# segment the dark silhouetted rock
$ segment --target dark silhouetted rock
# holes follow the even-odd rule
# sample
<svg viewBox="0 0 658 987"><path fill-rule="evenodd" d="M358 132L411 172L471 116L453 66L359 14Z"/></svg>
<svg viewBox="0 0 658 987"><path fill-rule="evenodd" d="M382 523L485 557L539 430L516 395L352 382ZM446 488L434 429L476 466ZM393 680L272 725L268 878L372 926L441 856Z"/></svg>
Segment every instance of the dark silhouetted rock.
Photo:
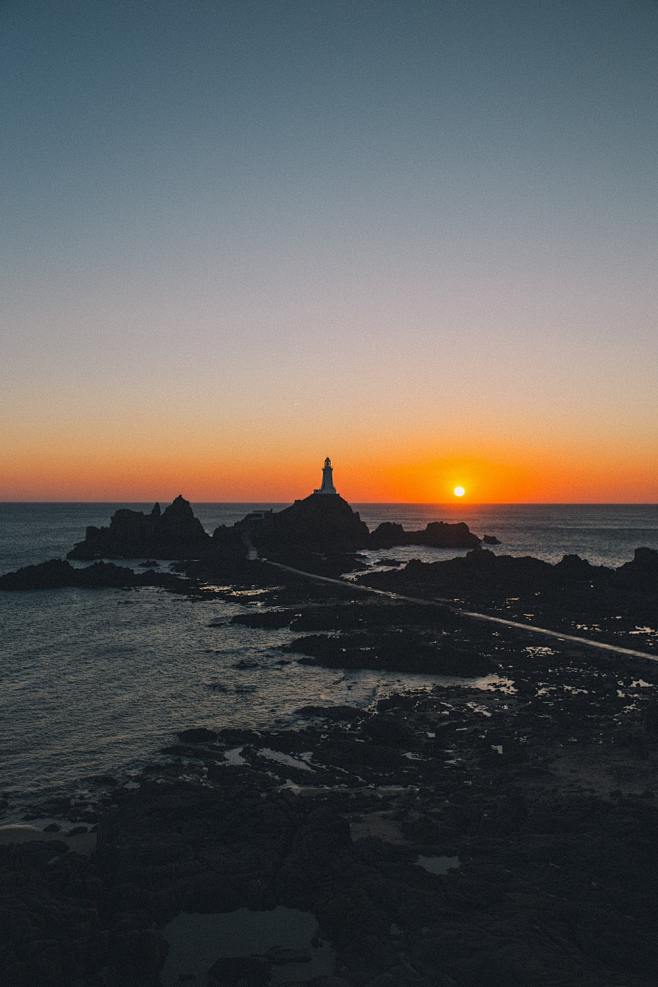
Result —
<svg viewBox="0 0 658 987"><path fill-rule="evenodd" d="M638 589L658 590L658 550L645 547L635 548L633 561L624 564L617 569L617 573L623 582L634 584Z"/></svg>
<svg viewBox="0 0 658 987"><path fill-rule="evenodd" d="M501 541L495 536L485 534L482 538L482 543L486 545L500 545Z"/></svg>
<svg viewBox="0 0 658 987"><path fill-rule="evenodd" d="M237 533L244 542L251 542L260 554L282 556L301 548L310 552L341 553L367 547L369 540L369 530L356 511L339 495L327 495L313 494L278 512L267 512L246 518L232 529L217 529L213 536L216 540L229 538L227 531L233 531L232 537L235 541Z"/></svg>
<svg viewBox="0 0 658 987"><path fill-rule="evenodd" d="M596 576L598 567L594 567L586 560L575 554L563 555L565 556L555 566L555 573L568 580L576 580L591 579Z"/></svg>
<svg viewBox="0 0 658 987"><path fill-rule="evenodd" d="M68 558L80 560L103 558L128 558L145 557L155 559L175 559L196 557L211 546L211 538L204 530L199 520L195 516L189 503L180 495L161 513L157 504L149 515L139 511L120 509L115 512L107 528L87 527L84 541L77 544L68 554Z"/></svg>
<svg viewBox="0 0 658 987"><path fill-rule="evenodd" d="M459 648L448 642L433 640L434 636L406 628L404 634L389 631L369 633L365 632L331 635L311 634L296 639L287 646L288 650L301 653L310 657L301 659L301 663L335 668L370 669L463 676L467 677L484 675L494 671L496 666L487 656Z"/></svg>
<svg viewBox="0 0 658 987"><path fill-rule="evenodd" d="M104 562L98 562L83 568L75 568L64 560L52 560L31 566L0 576L0 591L17 591L40 590L73 587L91 589L114 588L125 588L141 586L160 586L170 589L184 589L187 584L177 576L169 573L157 573L149 570L137 573L126 567Z"/></svg>
<svg viewBox="0 0 658 987"><path fill-rule="evenodd" d="M431 522L426 525L425 529L417 531L406 531L400 523L383 522L370 535L369 548L389 548L401 545L424 545L429 547L446 548L476 548L480 543L480 539L470 531L467 524L460 522L453 524L442 522Z"/></svg>
<svg viewBox="0 0 658 987"><path fill-rule="evenodd" d="M39 564L28 566L13 572L6 573L0 577L0 589L14 591L55 588L73 585L73 567L68 563L62 560L50 560Z"/></svg>

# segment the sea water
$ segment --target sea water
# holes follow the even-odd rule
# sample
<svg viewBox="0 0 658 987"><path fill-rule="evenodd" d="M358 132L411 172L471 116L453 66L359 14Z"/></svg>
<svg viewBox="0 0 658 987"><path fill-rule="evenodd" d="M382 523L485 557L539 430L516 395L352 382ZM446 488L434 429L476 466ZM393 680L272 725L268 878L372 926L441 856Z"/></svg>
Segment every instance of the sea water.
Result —
<svg viewBox="0 0 658 987"><path fill-rule="evenodd" d="M294 722L294 710L309 703L367 704L391 691L424 686L440 680L430 676L332 670L302 666L280 648L294 636L289 631L256 630L230 624L230 617L245 610L241 602L195 601L157 589L133 590L63 590L0 594L0 794L9 790L12 806L32 797L85 784L84 779L94 774L135 770L174 737L174 732L190 726L267 728L273 724ZM658 507L638 505L568 505L447 506L378 504L355 506L370 528L387 519L415 529L433 520L466 521L477 534L494 534L503 542L495 551L534 555L554 562L566 553L576 553L598 564L617 565L630 559L636 546L658 547ZM86 525L104 525L117 507L144 509L146 505L106 504L11 504L0 504L0 573L50 558L63 558L73 543L83 538ZM236 520L252 509L280 506L265 504L200 504L193 507L207 530ZM411 547L368 553L373 561L382 557L440 559L463 553Z"/></svg>

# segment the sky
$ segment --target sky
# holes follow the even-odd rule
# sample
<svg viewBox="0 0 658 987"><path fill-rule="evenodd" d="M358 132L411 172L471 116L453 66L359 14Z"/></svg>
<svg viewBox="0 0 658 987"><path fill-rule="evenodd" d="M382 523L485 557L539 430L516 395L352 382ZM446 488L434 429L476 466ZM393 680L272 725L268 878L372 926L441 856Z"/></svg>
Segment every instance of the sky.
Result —
<svg viewBox="0 0 658 987"><path fill-rule="evenodd" d="M461 483L470 502L657 502L658 493L658 2L645 0L163 0L0 0L0 500L166 500L179 492L196 501L288 501L318 486L323 458L333 457L338 491L353 501L445 502Z"/></svg>

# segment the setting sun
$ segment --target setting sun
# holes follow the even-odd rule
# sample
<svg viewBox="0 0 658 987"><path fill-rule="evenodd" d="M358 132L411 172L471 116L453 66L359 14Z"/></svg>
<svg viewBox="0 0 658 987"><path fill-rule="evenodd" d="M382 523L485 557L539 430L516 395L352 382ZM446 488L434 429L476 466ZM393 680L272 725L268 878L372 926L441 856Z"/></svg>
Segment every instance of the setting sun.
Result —
<svg viewBox="0 0 658 987"><path fill-rule="evenodd" d="M460 485L459 485L454 488L453 492L456 497L460 498L464 496L466 491L464 487Z"/></svg>

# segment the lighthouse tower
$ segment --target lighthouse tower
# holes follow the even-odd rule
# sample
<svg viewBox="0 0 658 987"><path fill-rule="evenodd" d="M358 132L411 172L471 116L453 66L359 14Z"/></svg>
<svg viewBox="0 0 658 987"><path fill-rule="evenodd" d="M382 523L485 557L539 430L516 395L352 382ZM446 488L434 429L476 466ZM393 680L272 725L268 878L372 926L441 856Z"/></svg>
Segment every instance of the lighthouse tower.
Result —
<svg viewBox="0 0 658 987"><path fill-rule="evenodd" d="M337 495L337 492L334 486L333 479L333 471L330 458L328 456L324 462L322 473L322 483L320 488L314 490L314 494L331 495Z"/></svg>

